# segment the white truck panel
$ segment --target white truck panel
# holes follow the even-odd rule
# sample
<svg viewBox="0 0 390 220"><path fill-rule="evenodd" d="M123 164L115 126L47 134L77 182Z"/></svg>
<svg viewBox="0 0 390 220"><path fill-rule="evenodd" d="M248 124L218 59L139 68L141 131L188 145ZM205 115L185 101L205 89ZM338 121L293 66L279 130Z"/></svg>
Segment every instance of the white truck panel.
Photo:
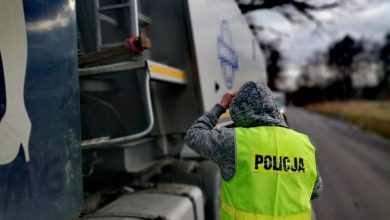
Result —
<svg viewBox="0 0 390 220"><path fill-rule="evenodd" d="M188 3L198 69L201 92L204 109L206 111L212 108L220 99L225 92L237 90L242 84L248 81L266 81L266 73L264 59L263 55L252 33L249 28L246 20L233 0L216 0L212 1L204 0L189 1Z"/></svg>

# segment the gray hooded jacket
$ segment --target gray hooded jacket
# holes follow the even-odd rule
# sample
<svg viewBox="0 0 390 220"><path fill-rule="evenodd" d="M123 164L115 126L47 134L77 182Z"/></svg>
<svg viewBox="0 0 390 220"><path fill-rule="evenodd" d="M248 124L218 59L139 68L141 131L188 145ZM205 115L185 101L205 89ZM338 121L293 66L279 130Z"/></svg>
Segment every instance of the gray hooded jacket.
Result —
<svg viewBox="0 0 390 220"><path fill-rule="evenodd" d="M235 131L234 128L226 128L214 129L220 115L226 111L221 105L217 104L211 111L207 112L196 121L187 132L185 136L185 143L200 155L216 162L220 168L223 180L229 180L234 176L236 159ZM276 126L287 127L282 115L279 112L271 92L265 84L261 83L246 82L239 90L231 103L230 110L230 114L235 126L238 127ZM322 180L317 169L318 176L311 197L312 199L317 198L322 190Z"/></svg>

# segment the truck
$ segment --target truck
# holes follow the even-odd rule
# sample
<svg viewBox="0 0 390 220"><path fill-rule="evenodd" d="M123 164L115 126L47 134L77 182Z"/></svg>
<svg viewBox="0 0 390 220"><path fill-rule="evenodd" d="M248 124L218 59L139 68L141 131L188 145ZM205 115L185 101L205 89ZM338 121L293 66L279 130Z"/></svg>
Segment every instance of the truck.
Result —
<svg viewBox="0 0 390 220"><path fill-rule="evenodd" d="M266 81L264 58L256 40L248 26L246 20L233 0L141 0L0 0L0 220L22 219L89 219L93 220L144 219L198 220L219 218L219 190L220 174L216 165L188 150L183 139L186 131L197 118L216 104L225 92L237 90L245 81ZM233 126L228 112L221 116L218 126Z"/></svg>

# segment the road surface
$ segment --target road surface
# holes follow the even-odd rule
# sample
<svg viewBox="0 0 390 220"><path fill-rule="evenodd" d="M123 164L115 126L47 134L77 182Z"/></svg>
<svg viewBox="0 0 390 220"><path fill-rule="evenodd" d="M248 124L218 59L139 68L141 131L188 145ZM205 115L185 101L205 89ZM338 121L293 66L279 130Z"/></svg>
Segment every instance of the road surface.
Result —
<svg viewBox="0 0 390 220"><path fill-rule="evenodd" d="M347 220L351 219L356 220L390 220L390 141L386 140L375 135L364 132L357 127L339 120L306 111L300 108L292 107L289 108L287 117L292 128L300 132L308 134L313 143L317 149L317 160L319 164L320 173L323 179L324 186L324 190L320 198L313 201L314 209L317 220Z"/></svg>

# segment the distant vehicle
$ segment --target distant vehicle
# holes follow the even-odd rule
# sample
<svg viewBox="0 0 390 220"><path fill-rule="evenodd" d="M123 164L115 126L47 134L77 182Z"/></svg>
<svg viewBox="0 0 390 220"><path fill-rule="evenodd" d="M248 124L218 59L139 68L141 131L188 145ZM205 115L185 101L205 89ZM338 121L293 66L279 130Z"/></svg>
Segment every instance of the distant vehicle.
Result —
<svg viewBox="0 0 390 220"><path fill-rule="evenodd" d="M285 93L281 92L274 91L273 94L273 96L274 98L279 111L283 116L287 124L287 119L286 115L287 109L286 102L286 98Z"/></svg>

